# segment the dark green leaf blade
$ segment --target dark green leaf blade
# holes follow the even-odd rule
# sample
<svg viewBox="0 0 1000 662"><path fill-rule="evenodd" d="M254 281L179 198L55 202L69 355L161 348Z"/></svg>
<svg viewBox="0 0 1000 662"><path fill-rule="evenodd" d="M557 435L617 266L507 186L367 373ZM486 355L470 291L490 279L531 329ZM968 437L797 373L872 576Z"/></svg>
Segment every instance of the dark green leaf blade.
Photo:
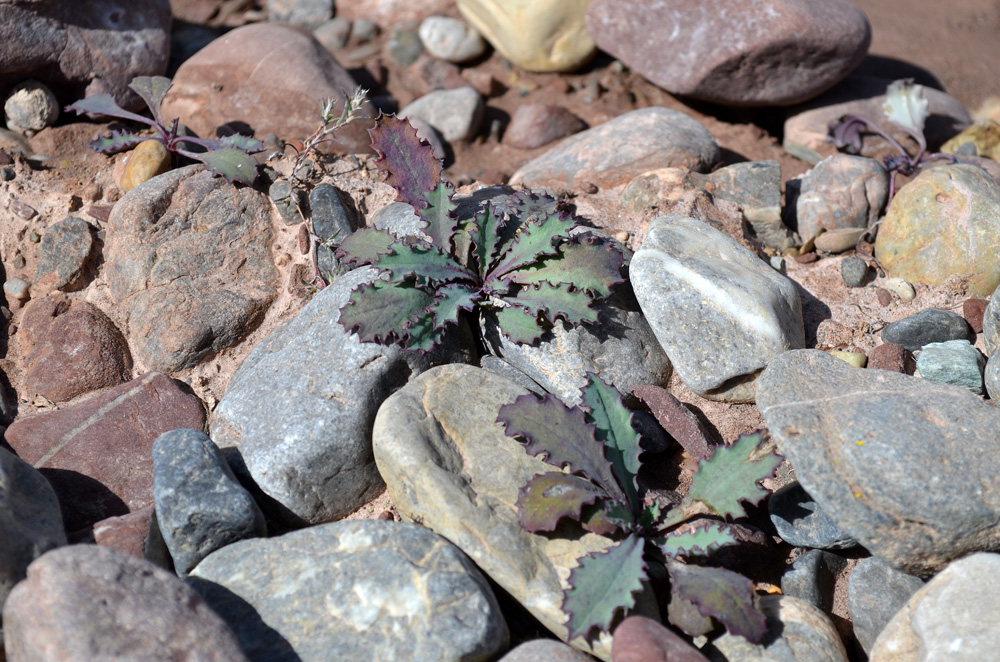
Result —
<svg viewBox="0 0 1000 662"><path fill-rule="evenodd" d="M430 309L433 316L433 323L436 328L442 328L449 324L457 324L460 311L464 310L469 311L473 310L479 295L474 289L464 283L454 282L438 288L435 305Z"/></svg>
<svg viewBox="0 0 1000 662"><path fill-rule="evenodd" d="M222 176L231 183L238 182L247 185L251 185L256 180L258 163L254 158L241 149L230 148L200 153L191 153L185 152L185 155L202 162L212 171Z"/></svg>
<svg viewBox="0 0 1000 662"><path fill-rule="evenodd" d="M621 396L615 388L607 384L595 374L587 372L588 384L582 389L583 403L589 409L588 420L596 426L596 439L604 444L604 452L619 483L622 487L633 511L638 512L641 508L636 480L641 464L638 458L641 452L640 443L640 436L633 427L632 422L633 414L623 405Z"/></svg>
<svg viewBox="0 0 1000 662"><path fill-rule="evenodd" d="M375 263L380 256L388 254L392 250L391 246L398 241L395 237L386 231L368 227L363 227L353 232L342 241L337 250L337 256L340 261L346 263L353 263L358 265Z"/></svg>
<svg viewBox="0 0 1000 662"><path fill-rule="evenodd" d="M758 600L750 580L737 573L720 568L696 566L677 562L668 562L667 566L670 576L672 593L691 602L703 616L714 618L723 624L731 634L741 636L754 643L759 642L767 632L766 620L758 605Z"/></svg>
<svg viewBox="0 0 1000 662"><path fill-rule="evenodd" d="M568 628L568 640L581 636L588 636L594 627L607 631L610 627L618 611L631 609L635 604L635 593L640 592L647 577L647 565L643 558L644 540L639 536L631 535L603 553L581 557L579 566L572 570L569 580L571 588L564 593L563 611L569 615Z"/></svg>
<svg viewBox="0 0 1000 662"><path fill-rule="evenodd" d="M497 421L505 425L505 433L509 436L518 436L526 439L526 451L533 456L546 455L544 461L559 468L568 467L572 473L581 472L599 485L616 499L624 500L624 494L616 482L610 465L603 455L602 446L594 437L595 427L586 421L585 413L579 408L570 408L553 395L547 394L540 399L529 393L500 408Z"/></svg>
<svg viewBox="0 0 1000 662"><path fill-rule="evenodd" d="M161 113L161 106L164 98L172 83L171 79L161 76L135 76L128 87L140 96L153 115L154 120L165 127Z"/></svg>
<svg viewBox="0 0 1000 662"><path fill-rule="evenodd" d="M493 311L501 331L510 341L521 344L534 345L548 329L540 324L537 315L516 306L510 306L505 308L500 308Z"/></svg>
<svg viewBox="0 0 1000 662"><path fill-rule="evenodd" d="M448 256L436 248L418 244L412 245L397 243L391 247L391 252L381 257L376 266L381 269L388 270L392 273L392 280L399 281L411 275L417 277L419 285L424 285L429 281L445 282L459 280L474 281L474 276Z"/></svg>
<svg viewBox="0 0 1000 662"><path fill-rule="evenodd" d="M386 182L397 190L397 200L408 203L419 211L427 207L426 194L435 190L441 178L442 166L440 161L435 157L429 144L420 139L410 123L393 115L380 117L373 128L369 129L373 148L380 154L375 164L387 174Z"/></svg>
<svg viewBox="0 0 1000 662"><path fill-rule="evenodd" d="M480 271L481 277L485 279L487 275L501 239L503 221L502 217L496 215L491 205L487 202L482 210L476 215L475 220L473 239L474 248Z"/></svg>
<svg viewBox="0 0 1000 662"><path fill-rule="evenodd" d="M452 215L457 205L451 201L454 190L452 185L441 181L434 189L425 195L426 209L418 209L417 213L427 224L423 231L431 238L432 244L445 253L452 251L452 240L455 234L457 222ZM458 254L459 262L463 261L462 256Z"/></svg>
<svg viewBox="0 0 1000 662"><path fill-rule="evenodd" d="M109 94L99 94L78 101L66 107L65 111L72 111L80 115L89 113L103 115L140 122L152 126L156 126L155 122L141 115L120 108Z"/></svg>
<svg viewBox="0 0 1000 662"><path fill-rule="evenodd" d="M597 243L573 242L562 244L559 256L546 257L529 266L509 272L506 277L510 282L527 285L548 282L554 285L564 283L572 286L576 289L589 291L597 298L608 296L613 286L624 281L620 273L625 260L620 251L609 243Z"/></svg>
<svg viewBox="0 0 1000 662"><path fill-rule="evenodd" d="M598 311L591 307L594 298L585 291L571 289L566 285L553 286L545 281L533 287L527 287L512 295L508 294L503 296L503 300L536 314L541 312L552 324L557 319L563 319L572 324L576 324L584 322L593 323L598 320Z"/></svg>
<svg viewBox="0 0 1000 662"><path fill-rule="evenodd" d="M571 474L555 472L534 475L521 489L517 501L518 512L522 527L529 532L553 531L563 517L580 520L582 507L593 503L599 498L608 496L604 490L585 478Z"/></svg>
<svg viewBox="0 0 1000 662"><path fill-rule="evenodd" d="M393 342L404 345L410 337L410 327L415 321L424 316L426 309L435 302L432 295L414 286L412 282L396 283L389 283L380 280L370 285L362 285L353 291L349 300L340 310L340 322L348 331L356 331L362 341L386 344Z"/></svg>
<svg viewBox="0 0 1000 662"><path fill-rule="evenodd" d="M716 447L711 457L700 461L698 471L694 473L691 486L685 501L700 501L721 517L741 517L747 515L740 501L757 504L770 493L758 485L758 481L771 476L783 459L774 451L773 441L762 442L762 432L741 436L731 445Z"/></svg>
<svg viewBox="0 0 1000 662"><path fill-rule="evenodd" d="M119 152L133 147L151 138L147 136L140 136L135 134L113 131L111 134L99 137L87 144L93 149L98 152L107 154Z"/></svg>
<svg viewBox="0 0 1000 662"><path fill-rule="evenodd" d="M551 214L539 220L522 224L516 236L505 253L491 266L488 280L502 277L512 271L534 264L547 255L553 256L559 253L557 245L560 241L568 237L568 233L575 223L571 218L565 218L558 214Z"/></svg>
<svg viewBox="0 0 1000 662"><path fill-rule="evenodd" d="M740 543L738 539L729 526L719 522L707 522L702 526L691 527L680 532L673 532L662 538L658 538L653 541L666 556L673 558L696 555L707 555L721 547Z"/></svg>

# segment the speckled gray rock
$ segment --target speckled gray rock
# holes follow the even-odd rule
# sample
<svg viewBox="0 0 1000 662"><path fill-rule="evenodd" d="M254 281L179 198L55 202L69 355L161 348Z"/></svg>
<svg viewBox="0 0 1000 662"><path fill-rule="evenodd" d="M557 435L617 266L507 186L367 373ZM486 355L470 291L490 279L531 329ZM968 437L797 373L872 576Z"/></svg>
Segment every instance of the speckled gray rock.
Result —
<svg viewBox="0 0 1000 662"><path fill-rule="evenodd" d="M795 482L783 487L773 494L768 501L768 509L771 520L781 538L786 542L795 546L822 549L844 549L856 546L858 542L840 529L835 521L816 504L799 482Z"/></svg>
<svg viewBox="0 0 1000 662"><path fill-rule="evenodd" d="M577 190L588 183L604 188L625 184L641 174L658 168L683 167L701 172L709 170L720 158L719 146L705 127L684 113L661 107L650 107L625 113L605 123L569 137L522 166L510 179L510 185L572 189Z"/></svg>
<svg viewBox="0 0 1000 662"><path fill-rule="evenodd" d="M408 378L434 364L470 361L469 341L456 337L445 342L442 350L424 355L374 343L363 343L339 324L340 308L346 304L355 286L375 280L377 271L369 266L346 273L317 295L292 321L277 329L255 347L234 374L214 414L211 437L221 447L237 446L246 470L263 492L280 504L271 515L293 524L316 524L343 517L375 497L384 485L371 456L371 426L380 403L393 391L404 385Z"/></svg>
<svg viewBox="0 0 1000 662"><path fill-rule="evenodd" d="M590 533L574 539L528 533L520 524L516 504L519 489L535 474L551 470L549 465L525 453L520 443L504 434L502 425L495 423L500 407L528 391L494 374L471 366L449 365L431 369L388 398L378 411L373 436L375 457L394 504L404 518L422 523L460 547L480 568L555 634L565 640L567 615L560 608L568 570L584 552L606 549L609 539ZM590 641L599 657L609 660L611 635L604 631ZM641 593L638 612L655 615L656 607ZM585 650L589 643L579 637L568 643Z"/></svg>
<svg viewBox="0 0 1000 662"><path fill-rule="evenodd" d="M800 300L794 284L727 235L706 224L686 216L660 216L650 224L641 246L630 263L630 279L643 312L678 374L687 386L700 395L719 399L753 401L756 375L777 355L805 344Z"/></svg>
<svg viewBox="0 0 1000 662"><path fill-rule="evenodd" d="M299 208L304 206L304 198L299 191L293 191L291 183L288 179L279 178L268 187L268 194L286 225L294 225L303 221Z"/></svg>
<svg viewBox="0 0 1000 662"><path fill-rule="evenodd" d="M433 56L450 62L461 63L477 58L485 52L486 44L481 35L471 26L462 20L443 16L430 16L421 23L418 32L425 49Z"/></svg>
<svg viewBox="0 0 1000 662"><path fill-rule="evenodd" d="M996 354L1000 354L1000 288L998 288L991 297L983 316L983 333L987 356L991 357Z"/></svg>
<svg viewBox="0 0 1000 662"><path fill-rule="evenodd" d="M446 141L471 140L475 135L483 118L485 105L479 93L472 86L453 89L432 91L407 105L397 115L402 118L411 117L420 119L426 122L439 132Z"/></svg>
<svg viewBox="0 0 1000 662"><path fill-rule="evenodd" d="M247 490L240 485L219 450L202 431L181 428L161 434L153 444L153 491L157 523L178 575L183 578L206 556L219 548L246 538L266 535L264 516Z"/></svg>
<svg viewBox="0 0 1000 662"><path fill-rule="evenodd" d="M825 159L801 177L790 181L787 188L788 208L794 212L795 226L803 242L815 237L822 230L872 227L885 206L888 198L889 176L884 167L874 159L838 153Z"/></svg>
<svg viewBox="0 0 1000 662"><path fill-rule="evenodd" d="M312 527L274 538L243 541L219 550L204 560L191 574L190 583L232 627L252 660L279 662L324 662L328 660L435 660L448 661L492 659L507 646L507 628L488 582L465 555L445 539L422 527L378 520L350 520Z"/></svg>
<svg viewBox="0 0 1000 662"><path fill-rule="evenodd" d="M318 184L309 194L309 205L313 232L321 243L316 246L318 265L321 274L329 274L335 272L337 264L332 248L340 244L354 229L351 216L337 188L325 182Z"/></svg>
<svg viewBox="0 0 1000 662"><path fill-rule="evenodd" d="M481 356L479 365L483 369L493 373L510 381L524 388L541 397L545 395L546 391L536 382L523 372L505 360L499 357L489 354Z"/></svg>
<svg viewBox="0 0 1000 662"><path fill-rule="evenodd" d="M992 400L996 402L1000 402L1000 353L995 353L987 362L984 373L984 381L987 392Z"/></svg>
<svg viewBox="0 0 1000 662"><path fill-rule="evenodd" d="M907 602L914 593L924 586L924 580L896 569L876 556L860 560L851 572L848 581L848 606L854 633L858 641L866 652L870 653L875 640L892 618Z"/></svg>
<svg viewBox="0 0 1000 662"><path fill-rule="evenodd" d="M369 218L369 225L378 229L385 230L399 238L407 236L417 236L430 242L430 237L422 232L422 227L427 224L416 213L412 206L403 202L393 202L375 211Z"/></svg>
<svg viewBox="0 0 1000 662"><path fill-rule="evenodd" d="M272 255L271 205L266 195L248 187L237 188L198 165L173 170L136 187L115 204L107 226L104 272L115 300L124 302L128 331L136 355L149 370L172 372L197 365L204 357L239 342L262 320L281 283Z"/></svg>
<svg viewBox="0 0 1000 662"><path fill-rule="evenodd" d="M760 605L767 619L768 633L762 643L754 644L741 637L726 633L711 642L702 650L714 662L847 662L847 655L842 642L832 622L819 608L793 597L780 595L766 595L760 598Z"/></svg>
<svg viewBox="0 0 1000 662"><path fill-rule="evenodd" d="M80 289L84 284L85 271L94 248L94 241L90 225L85 221L76 217L69 217L54 224L45 231L38 249L38 259L33 287L36 293L46 291L51 289L69 291Z"/></svg>
<svg viewBox="0 0 1000 662"><path fill-rule="evenodd" d="M963 317L953 312L935 308L927 308L913 315L889 324L883 329L881 336L884 341L898 344L911 351L919 350L928 343L936 343L959 339L968 340L972 338L971 329Z"/></svg>
<svg viewBox="0 0 1000 662"><path fill-rule="evenodd" d="M782 574L780 587L783 594L800 599L829 613L833 609L834 589L837 576L847 565L846 559L833 553L819 549L811 549L797 558Z"/></svg>
<svg viewBox="0 0 1000 662"><path fill-rule="evenodd" d="M266 0L266 7L269 21L277 23L289 23L308 30L315 29L332 18L334 11L334 0Z"/></svg>
<svg viewBox="0 0 1000 662"><path fill-rule="evenodd" d="M1000 594L996 589L1000 571L1000 555L992 553L978 553L953 562L915 593L882 631L871 650L870 662L929 662L933 660L946 660L950 662L979 662L996 658L1000 645Z"/></svg>
<svg viewBox="0 0 1000 662"><path fill-rule="evenodd" d="M883 370L859 370L820 350L803 350L785 353L773 361L758 381L757 404L781 452L796 469L797 477L816 503L865 548L909 573L924 574L938 570L951 560L975 551L998 548L1000 538L1000 410L967 390Z"/></svg>
<svg viewBox="0 0 1000 662"><path fill-rule="evenodd" d="M47 480L36 470L5 448L0 448L0 605L6 599L14 585L25 578L28 566L33 560L49 550L67 544L67 540L57 498Z"/></svg>
<svg viewBox="0 0 1000 662"><path fill-rule="evenodd" d="M964 339L935 343L930 343L924 346L917 360L916 366L921 377L930 381L953 385L968 389L978 395L985 395L983 378L986 359L980 351Z"/></svg>
<svg viewBox="0 0 1000 662"><path fill-rule="evenodd" d="M575 649L561 642L550 639L538 639L525 642L512 649L497 662L593 662L593 657Z"/></svg>
<svg viewBox="0 0 1000 662"><path fill-rule="evenodd" d="M841 275L844 282L847 287L855 288L864 286L868 271L868 264L864 259L856 257L847 257L841 263Z"/></svg>
<svg viewBox="0 0 1000 662"><path fill-rule="evenodd" d="M4 117L8 129L31 135L36 132L54 123L58 117L60 109L58 101L49 87L37 81L29 80L18 84L8 92L4 105Z"/></svg>
<svg viewBox="0 0 1000 662"><path fill-rule="evenodd" d="M14 588L3 609L4 643L8 660L58 660L68 662L92 662L98 660L188 660L202 662L247 662L246 657L232 631L196 592L172 574L146 561L107 547L80 544L61 547L39 557L28 568L27 579Z"/></svg>

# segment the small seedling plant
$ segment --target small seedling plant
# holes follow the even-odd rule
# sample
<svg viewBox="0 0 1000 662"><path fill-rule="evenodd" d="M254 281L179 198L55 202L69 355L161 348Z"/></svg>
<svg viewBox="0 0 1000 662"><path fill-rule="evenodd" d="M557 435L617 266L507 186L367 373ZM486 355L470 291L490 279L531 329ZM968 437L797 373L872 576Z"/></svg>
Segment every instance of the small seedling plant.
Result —
<svg viewBox="0 0 1000 662"><path fill-rule="evenodd" d="M829 140L839 149L852 154L861 153L864 133L877 134L887 141L898 153L885 157L884 164L890 175L889 200L893 197L895 190L895 179L897 174L912 175L922 166L933 160L956 161L955 157L949 154L928 152L924 129L925 122L929 114L927 101L923 95L923 86L914 84L911 80L899 80L889 84L886 101L883 106L887 118L913 139L919 148L916 154L911 154L887 131L872 119L859 114L847 114L829 126Z"/></svg>
<svg viewBox="0 0 1000 662"><path fill-rule="evenodd" d="M144 101L153 119L122 109L109 94L92 95L65 108L82 116L82 114L102 115L146 124L155 130L155 135L151 136L125 131L113 131L88 143L95 151L110 154L129 149L147 140L156 140L163 144L171 153L204 163L209 170L224 177L230 182L251 185L256 177L258 164L251 154L263 151L263 142L252 137L236 134L217 139L204 139L178 134L179 118L165 124L161 111L162 102L172 83L170 79L159 76L138 76L128 86ZM201 147L207 151L197 152L183 148L184 143Z"/></svg>
<svg viewBox="0 0 1000 662"><path fill-rule="evenodd" d="M617 543L603 552L585 555L570 575L562 606L568 617L569 638L587 637L595 627L609 632L614 622L635 605L635 596L649 579L650 562L665 565L674 595L693 603L702 615L716 619L732 633L757 643L766 633L766 622L750 580L730 570L702 565L705 557L720 547L737 544L737 536L729 519L746 516L743 503L756 504L769 494L757 482L771 476L781 461L770 441L763 441L761 432L742 436L731 445L716 447L709 458L701 460L686 497L676 508L665 508L658 500L642 498L636 478L640 468L640 437L633 425L633 413L624 406L618 391L590 373L579 407L569 408L554 396L523 395L500 409L497 421L504 425L506 434L523 442L526 452L554 466L554 471L534 475L520 490L517 504L521 525L531 533L554 532L565 519L578 521L584 530L611 537Z"/></svg>
<svg viewBox="0 0 1000 662"><path fill-rule="evenodd" d="M412 205L424 223L423 237L398 238L386 231L363 227L346 238L337 252L341 261L373 265L382 271L382 278L356 289L339 314L344 328L356 331L362 341L398 344L409 349L428 351L441 343L447 330L457 324L461 313L493 313L502 332L515 343L534 344L560 319L572 324L595 323L599 316L594 304L621 281L622 253L613 246L592 237L571 236L575 221L553 198L524 190L500 205L485 204L472 218L456 218L453 185L441 180L442 165L407 121L390 116L381 118L370 132L379 168L388 174L386 181L398 191L397 199Z"/></svg>

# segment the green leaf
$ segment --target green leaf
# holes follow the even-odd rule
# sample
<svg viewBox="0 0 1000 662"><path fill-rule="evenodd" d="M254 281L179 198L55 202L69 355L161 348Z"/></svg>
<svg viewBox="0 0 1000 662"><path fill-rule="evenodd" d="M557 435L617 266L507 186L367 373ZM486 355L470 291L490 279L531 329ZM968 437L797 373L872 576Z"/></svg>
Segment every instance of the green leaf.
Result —
<svg viewBox="0 0 1000 662"><path fill-rule="evenodd" d="M392 245L390 253L381 257L376 264L377 268L392 271L392 281L399 281L411 275L416 276L419 285L425 286L429 280L443 282L459 280L474 281L474 276L451 258L436 248L418 244L414 245L396 243Z"/></svg>
<svg viewBox="0 0 1000 662"><path fill-rule="evenodd" d="M766 619L760 608L750 580L737 573L725 569L699 566L668 561L667 568L670 575L672 593L691 602L703 616L714 618L724 625L731 634L741 636L754 643L759 642L767 632Z"/></svg>
<svg viewBox="0 0 1000 662"><path fill-rule="evenodd" d="M627 499L633 511L638 512L641 508L636 480L641 464L638 458L641 452L639 435L632 426L633 413L623 405L621 396L615 388L607 384L595 374L587 372L588 384L582 389L583 403L589 410L587 420L595 425L596 439L604 445L604 453L610 463L618 484L622 486Z"/></svg>
<svg viewBox="0 0 1000 662"><path fill-rule="evenodd" d="M446 254L453 249L452 242L456 229L457 221L451 216L457 205L451 201L454 189L449 183L441 182L433 190L425 194L426 208L417 210L417 214L426 222L426 227L422 230L431 237L432 244Z"/></svg>
<svg viewBox="0 0 1000 662"><path fill-rule="evenodd" d="M560 252L557 246L559 241L567 238L569 230L574 226L574 221L556 214L551 214L542 220L522 224L508 249L490 269L488 276L483 278L487 281L504 276L510 272L533 264L546 255L556 255Z"/></svg>
<svg viewBox="0 0 1000 662"><path fill-rule="evenodd" d="M485 279L488 274L489 268L495 256L499 243L502 239L501 234L503 226L502 217L498 217L494 212L491 205L487 202L484 209L476 215L473 233L473 243L481 277Z"/></svg>
<svg viewBox="0 0 1000 662"><path fill-rule="evenodd" d="M580 472L595 482L616 499L624 501L625 495L617 484L609 463L603 454L603 446L594 437L595 427L586 421L585 413L579 407L570 408L553 395L547 394L540 399L530 393L500 407L497 421L505 424L505 432L508 436L525 438L526 442L526 451L533 456L545 455L544 461L559 468L568 467L572 473Z"/></svg>
<svg viewBox="0 0 1000 662"><path fill-rule="evenodd" d="M349 331L356 331L362 341L383 343L396 342L405 346L410 336L409 327L417 320L425 315L425 310L435 302L432 295L414 286L412 282L396 283L389 283L380 280L372 284L362 285L353 291L349 300L340 310L340 323Z"/></svg>
<svg viewBox="0 0 1000 662"><path fill-rule="evenodd" d="M924 137L924 123L929 114L928 107L928 102L923 95L923 86L914 84L909 80L897 80L889 85L883 107L887 118L894 123L903 128L922 144Z"/></svg>
<svg viewBox="0 0 1000 662"><path fill-rule="evenodd" d="M472 311L479 296L478 292L463 283L448 283L437 290L436 300L430 311L433 317L433 323L436 328L442 328L449 324L457 323L460 310Z"/></svg>
<svg viewBox="0 0 1000 662"><path fill-rule="evenodd" d="M358 265L375 263L380 256L390 253L393 245L399 240L386 231L368 227L363 227L353 232L344 239L339 246L337 252L338 259L346 263L354 263Z"/></svg>
<svg viewBox="0 0 1000 662"><path fill-rule="evenodd" d="M738 544L740 542L730 528L723 523L713 522L706 522L703 526L693 527L681 532L671 533L664 537L655 539L654 542L665 555L672 558L695 555L707 555L723 546Z"/></svg>
<svg viewBox="0 0 1000 662"><path fill-rule="evenodd" d="M100 115L104 115L143 123L152 126L156 126L155 122L141 115L120 108L109 94L101 94L86 98L66 107L65 110L75 112L79 115L90 113Z"/></svg>
<svg viewBox="0 0 1000 662"><path fill-rule="evenodd" d="M241 149L233 148L226 148L202 153L192 153L184 152L185 155L202 162L212 171L223 176L230 183L238 182L249 186L256 180L258 163L254 158Z"/></svg>
<svg viewBox="0 0 1000 662"><path fill-rule="evenodd" d="M494 309L493 313L500 329L511 342L528 345L533 345L548 329L539 323L538 316L516 306L510 306L505 308Z"/></svg>
<svg viewBox="0 0 1000 662"><path fill-rule="evenodd" d="M442 170L441 162L435 157L429 144L421 140L409 122L392 115L380 117L373 128L369 129L373 148L380 154L375 164L387 174L386 182L397 190L397 200L408 203L418 211L424 209L428 203L424 195L438 188Z"/></svg>
<svg viewBox="0 0 1000 662"><path fill-rule="evenodd" d="M750 435L743 435L731 445L717 447L710 458L700 461L698 470L693 476L691 487L685 501L700 501L721 517L743 517L746 513L740 502L758 503L770 493L757 485L758 481L771 476L783 459L773 450L773 443L768 443L766 448L761 444L762 434L758 432Z"/></svg>
<svg viewBox="0 0 1000 662"><path fill-rule="evenodd" d="M166 94L173 82L168 78L160 76L135 76L128 87L140 96L151 112L155 121L165 127L161 113L161 105Z"/></svg>
<svg viewBox="0 0 1000 662"><path fill-rule="evenodd" d="M620 271L625 260L619 250L609 243L589 243L573 242L561 245L559 256L546 257L534 264L508 273L505 278L511 282L528 285L546 282L556 285L562 283L571 285L576 289L589 291L596 297L608 296L613 285L623 282Z"/></svg>
<svg viewBox="0 0 1000 662"><path fill-rule="evenodd" d="M572 324L584 322L595 323L598 318L598 311L589 306L594 300L586 291L572 290L566 285L555 286L544 282L536 286L522 289L516 295L507 294L502 297L503 301L517 306L536 314L540 312L551 322L561 318Z"/></svg>
<svg viewBox="0 0 1000 662"><path fill-rule="evenodd" d="M113 131L111 134L99 137L89 143L89 146L97 152L110 154L132 148L140 143L152 139L147 136L141 136L136 134Z"/></svg>
<svg viewBox="0 0 1000 662"><path fill-rule="evenodd" d="M647 566L643 558L644 541L641 537L633 535L627 537L618 544L603 553L584 556L580 560L580 565L572 571L569 580L572 588L564 592L563 611L569 615L567 641L580 636L588 636L594 627L604 631L609 630L617 614L631 609L635 604L634 594L643 589L643 583L647 578Z"/></svg>
<svg viewBox="0 0 1000 662"><path fill-rule="evenodd" d="M609 536L619 531L628 532L633 522L628 508L616 501L599 500L595 504L584 506L580 518L582 529L603 536Z"/></svg>
<svg viewBox="0 0 1000 662"><path fill-rule="evenodd" d="M553 531L564 516L578 521L581 517L581 511L584 505L593 504L598 498L608 496L604 490L585 478L571 474L555 472L534 475L521 489L517 501L518 512L522 527L529 532Z"/></svg>

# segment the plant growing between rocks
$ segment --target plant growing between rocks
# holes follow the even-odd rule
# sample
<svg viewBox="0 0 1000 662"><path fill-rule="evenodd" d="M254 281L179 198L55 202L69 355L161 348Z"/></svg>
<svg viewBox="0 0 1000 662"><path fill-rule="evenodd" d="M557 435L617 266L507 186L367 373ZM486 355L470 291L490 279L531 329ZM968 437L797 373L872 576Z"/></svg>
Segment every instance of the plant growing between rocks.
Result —
<svg viewBox="0 0 1000 662"><path fill-rule="evenodd" d="M79 115L86 114L102 115L142 123L152 127L157 133L152 137L124 131L115 131L88 143L95 151L108 154L124 151L148 140L161 142L171 153L204 163L209 170L224 177L231 183L252 184L256 177L258 164L251 154L264 150L263 142L252 137L236 134L217 139L206 139L178 134L180 120L176 117L169 124L163 121L161 110L163 100L172 83L168 78L157 76L138 76L128 85L143 101L150 111L153 119L122 109L109 94L94 95L67 106L65 110L75 112ZM207 151L197 152L180 146L185 143L198 146Z"/></svg>
<svg viewBox="0 0 1000 662"><path fill-rule="evenodd" d="M715 618L732 633L756 643L766 634L766 623L750 580L730 570L702 565L704 558L722 546L737 544L738 538L728 519L747 515L741 502L756 504L769 494L757 482L772 475L781 459L760 432L739 437L732 445L716 447L710 457L701 460L685 499L671 510L654 499L642 499L636 478L640 468L640 436L633 426L633 413L623 406L619 393L590 372L580 407L569 408L551 393L540 399L530 393L500 408L498 419L507 435L522 440L527 453L539 457L558 470L535 475L520 491L517 505L522 526L531 533L554 532L564 519L577 520L584 530L612 537L618 544L601 553L584 556L569 577L570 588L564 592L562 609L568 616L569 638L588 636L594 627L609 631L619 617L635 605L635 595L650 577L650 564L666 566L673 594L692 603L703 616Z"/></svg>
<svg viewBox="0 0 1000 662"><path fill-rule="evenodd" d="M382 278L355 290L341 311L340 321L348 330L356 330L363 341L400 344L404 348L427 351L439 344L447 330L458 323L462 311L494 313L501 329L512 341L533 345L560 319L572 324L597 322L596 301L609 295L612 286L623 281L620 271L624 259L619 249L593 238L570 236L577 223L555 200L547 195L523 191L501 204L487 204L471 218L455 218L454 186L441 180L442 164L406 120L383 116L370 132L373 146L380 155L376 164L388 174L387 182L398 191L398 200L411 204L425 224L423 232L429 239L413 237L399 239L383 229L361 228L346 238L337 252L342 261L373 265L384 272Z"/></svg>

